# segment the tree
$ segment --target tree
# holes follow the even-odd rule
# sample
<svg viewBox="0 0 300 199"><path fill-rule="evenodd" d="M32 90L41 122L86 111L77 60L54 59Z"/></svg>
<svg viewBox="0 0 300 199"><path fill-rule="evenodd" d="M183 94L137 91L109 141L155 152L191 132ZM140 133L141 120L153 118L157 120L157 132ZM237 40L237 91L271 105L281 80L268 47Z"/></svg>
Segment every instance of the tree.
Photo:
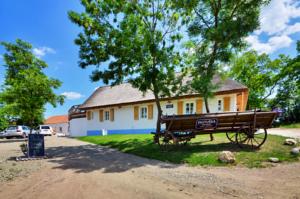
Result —
<svg viewBox="0 0 300 199"><path fill-rule="evenodd" d="M280 108L284 110L283 118L284 122L290 123L293 122L300 122L300 103L299 105L300 97L300 40L297 43L297 51L298 53L296 57L288 60L286 65L281 69L281 74L282 80L279 82L276 96L270 100L269 105L272 108Z"/></svg>
<svg viewBox="0 0 300 199"><path fill-rule="evenodd" d="M188 21L181 9L178 9L172 0L163 0L159 1L149 0L132 1L104 0L99 1L93 0L82 0L81 2L85 9L84 13L69 12L69 17L72 22L83 28L83 32L81 32L75 42L80 48L80 59L79 63L80 67L94 66L98 67L94 71L91 76L92 81L102 80L106 84L116 85L121 83L125 80L144 93L149 92L153 93L158 111L158 118L156 131L160 132L160 119L162 112L160 101L161 98L175 93L181 80L181 75L176 75L175 68L180 66L181 60L180 54L174 46L180 42L182 37L180 33L180 27Z"/></svg>
<svg viewBox="0 0 300 199"><path fill-rule="evenodd" d="M63 104L64 100L64 96L57 96L53 90L59 88L61 84L60 80L49 78L45 75L42 70L47 67L47 64L43 61L37 58L32 52L32 46L28 43L17 38L16 43L0 42L5 47L6 51L3 57L4 57L6 71L3 91L0 95L0 98L3 103L5 109L9 114L17 117L32 128L33 128L35 124L40 124L43 120L43 114L45 110L44 106L48 103L52 104L55 107L58 103Z"/></svg>
<svg viewBox="0 0 300 199"><path fill-rule="evenodd" d="M190 87L203 96L205 103L206 110L209 114L208 98L213 95L213 91L217 85L213 85L212 80L218 69L221 65L229 62L234 50L237 52L245 46L244 38L256 29L259 25L259 15L261 6L266 4L268 0L250 0L246 1L240 0L196 0L192 1L189 1L183 6L187 9L193 10L194 18L188 29L189 34L194 44L193 50L195 55L194 63L192 64L191 73L193 79Z"/></svg>
<svg viewBox="0 0 300 199"><path fill-rule="evenodd" d="M232 59L231 67L229 72L229 76L236 80L245 85L249 88L249 94L247 106L247 109L256 108L262 108L266 107L267 99L273 94L280 83L286 76L285 72L282 71L288 66L289 58L281 54L277 59L271 60L269 56L265 54L258 55L256 51L248 51L243 54Z"/></svg>
<svg viewBox="0 0 300 199"><path fill-rule="evenodd" d="M7 114L6 114L4 109L2 105L0 103L0 131L4 130L8 125L8 121Z"/></svg>

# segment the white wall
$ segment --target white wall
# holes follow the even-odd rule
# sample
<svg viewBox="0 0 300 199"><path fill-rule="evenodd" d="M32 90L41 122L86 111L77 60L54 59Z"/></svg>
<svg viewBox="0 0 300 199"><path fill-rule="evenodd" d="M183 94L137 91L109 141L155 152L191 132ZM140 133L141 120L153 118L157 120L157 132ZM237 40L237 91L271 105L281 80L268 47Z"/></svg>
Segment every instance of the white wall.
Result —
<svg viewBox="0 0 300 199"><path fill-rule="evenodd" d="M93 114L93 117L90 121L84 118L77 123L81 123L76 125L82 128L84 122L82 120L86 120L86 130L90 130L90 131L106 129L107 130L118 130L141 129L155 129L156 125L157 113L157 108L155 103L142 103L137 105L119 106L111 107L101 110L108 111L112 108L114 108L114 121L109 120L100 122L99 119L99 109L92 110ZM185 114L185 103L190 102L194 102L194 111L196 111L196 100L200 98L190 98L188 99L172 100L169 102L165 101L161 102L162 109L164 114L172 115L173 114L177 114L177 101L183 101L184 103L183 111ZM209 107L211 113L216 112L220 112L217 108L218 100L222 100L222 108L221 113L223 110L223 98L226 96L230 96L231 100L230 101L230 111L236 111L236 94L231 94L229 95L219 95L209 100ZM139 108L143 107L143 106L147 107L148 104L153 104L153 119L144 119L134 120L134 106L139 106ZM73 120L70 121L71 131L73 135L73 131L76 132L74 135L80 132L72 125L78 121L76 118L76 122ZM170 103L173 103L173 108L168 110L165 105ZM207 112L206 111L205 106L203 101L203 113ZM139 114L140 117L140 111Z"/></svg>
<svg viewBox="0 0 300 199"><path fill-rule="evenodd" d="M66 135L68 134L68 132L69 124L67 123L58 123L56 124L49 124L47 125L51 126L56 133L62 133Z"/></svg>
<svg viewBox="0 0 300 199"><path fill-rule="evenodd" d="M73 119L69 121L70 128L69 129L69 134L71 137L84 136L86 135L87 129L87 122L86 118L75 118L77 119Z"/></svg>

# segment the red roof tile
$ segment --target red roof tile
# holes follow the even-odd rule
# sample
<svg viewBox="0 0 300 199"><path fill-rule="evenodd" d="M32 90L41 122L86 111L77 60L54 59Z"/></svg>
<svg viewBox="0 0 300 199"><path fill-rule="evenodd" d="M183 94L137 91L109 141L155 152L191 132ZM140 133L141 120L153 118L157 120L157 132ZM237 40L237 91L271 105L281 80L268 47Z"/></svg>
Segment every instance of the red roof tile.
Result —
<svg viewBox="0 0 300 199"><path fill-rule="evenodd" d="M45 120L44 123L45 124L52 124L63 123L67 123L68 121L68 115L60 115L56 116L52 116Z"/></svg>

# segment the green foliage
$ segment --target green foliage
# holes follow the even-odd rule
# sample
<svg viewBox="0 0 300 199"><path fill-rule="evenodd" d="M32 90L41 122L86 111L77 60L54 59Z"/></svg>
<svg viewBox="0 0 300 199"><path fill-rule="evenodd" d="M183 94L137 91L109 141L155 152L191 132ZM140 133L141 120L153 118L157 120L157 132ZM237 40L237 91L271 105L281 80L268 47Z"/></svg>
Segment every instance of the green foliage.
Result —
<svg viewBox="0 0 300 199"><path fill-rule="evenodd" d="M8 121L7 115L5 111L5 110L1 104L0 107L0 131L5 130L3 129L7 128L7 127L9 123L9 119Z"/></svg>
<svg viewBox="0 0 300 199"><path fill-rule="evenodd" d="M281 70L281 74L280 74L282 79L279 83L277 93L274 99L270 100L269 106L273 108L280 108L284 110L283 122L287 123L300 122L300 66L300 41L298 41L297 46L298 55L294 59L289 59L287 63Z"/></svg>
<svg viewBox="0 0 300 199"><path fill-rule="evenodd" d="M180 9L170 0L155 1L151 0L135 1L131 1L103 0L99 1L93 0L82 0L81 2L85 9L84 13L79 13L72 11L69 12L69 19L83 29L74 42L81 48L79 54L80 58L79 65L83 68L90 66L97 66L90 77L94 81L103 80L104 83L114 85L127 81L144 93L148 91L152 92L155 97L158 110L158 118L160 118L161 110L159 102L160 97L165 96L169 96L177 91L180 84L181 76L175 75L175 68L181 65L181 56L174 46L179 44L182 37L180 30L183 25L188 22L187 13Z"/></svg>
<svg viewBox="0 0 300 199"><path fill-rule="evenodd" d="M47 64L43 61L35 57L32 53L32 46L28 43L17 38L16 43L1 42L1 44L5 47L6 51L3 57L4 57L6 71L3 91L0 95L0 100L3 104L3 107L8 115L16 117L23 121L23 123L32 127L36 124L42 124L43 120L44 107L48 102L54 106L58 103L62 104L64 100L64 96L57 96L52 90L59 88L62 83L58 80L49 78L43 73L42 69L47 67Z"/></svg>
<svg viewBox="0 0 300 199"><path fill-rule="evenodd" d="M256 29L259 25L259 13L261 6L269 2L265 0L251 0L247 1L225 0L199 0L197 1L187 1L186 5L182 2L182 6L188 9L192 9L194 16L188 30L190 36L193 40L194 45L193 48L194 60L192 65L191 74L193 78L192 88L204 97L207 111L209 112L207 101L208 97L212 96L213 88L217 85L213 85L212 80L218 69L223 64L229 62L232 53L241 50L245 45L244 38ZM196 5L195 9L192 5Z"/></svg>
<svg viewBox="0 0 300 199"><path fill-rule="evenodd" d="M120 135L98 136L88 136L79 138L80 140L100 145L112 147L124 152L148 158L180 164L181 163L186 163L192 166L202 165L203 166L225 166L225 164L218 161L218 154L222 151L233 151L236 157L236 164L248 167L263 167L267 166L269 157L277 157L280 161L287 162L297 161L298 157L290 154L290 150L295 146L289 146L283 145L285 138L280 136L268 135L268 139L259 151L248 150L244 150L238 147L236 144L230 143L224 134L216 134L214 142L209 142L209 135L198 136L194 139L192 139L191 143L186 146L171 147L167 150L162 150L158 145L153 143L153 135Z"/></svg>
<svg viewBox="0 0 300 199"><path fill-rule="evenodd" d="M253 51L248 51L241 55L236 57L232 61L231 68L229 72L229 76L236 80L245 85L249 88L249 95L248 100L247 109L260 108L265 108L267 101L268 97L274 93L275 89L286 76L282 71L285 67L286 68L290 58L280 55L276 60L271 60L269 56L265 54L260 55Z"/></svg>

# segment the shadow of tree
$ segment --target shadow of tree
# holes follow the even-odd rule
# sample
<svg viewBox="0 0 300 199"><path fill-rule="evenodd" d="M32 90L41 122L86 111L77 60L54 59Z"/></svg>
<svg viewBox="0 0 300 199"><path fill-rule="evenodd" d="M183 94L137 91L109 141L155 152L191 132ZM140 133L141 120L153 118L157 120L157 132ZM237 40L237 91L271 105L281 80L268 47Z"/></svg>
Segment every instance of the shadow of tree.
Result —
<svg viewBox="0 0 300 199"><path fill-rule="evenodd" d="M164 150L157 145L153 143L152 139L130 139L102 142L104 141L97 138L92 142L97 145L90 144L78 146L67 146L51 147L46 149L46 154L55 158L48 160L59 165L54 168L63 169L72 169L77 171L75 172L91 172L97 170L102 170L107 173L122 172L132 169L148 165L155 166L162 168L173 168L179 166L178 164L170 164L166 162L178 163L182 163L186 162L188 158L192 156L196 153L201 154L224 151L227 150L235 152L244 151L254 152L249 148L240 148L234 143L213 141L215 142L202 141L191 143L184 146L171 146ZM100 144L105 146L99 146Z"/></svg>
<svg viewBox="0 0 300 199"><path fill-rule="evenodd" d="M123 153L111 148L100 146L88 144L89 145L73 146L65 146L51 147L46 149L46 154L51 157L48 161L58 165L53 168L66 170L71 169L78 173L85 173L92 172L98 170L103 170L103 172L108 173L123 172L132 169L148 165L158 166L162 168L169 168L176 167L177 165L165 163L160 161L147 159L139 157L129 154Z"/></svg>

